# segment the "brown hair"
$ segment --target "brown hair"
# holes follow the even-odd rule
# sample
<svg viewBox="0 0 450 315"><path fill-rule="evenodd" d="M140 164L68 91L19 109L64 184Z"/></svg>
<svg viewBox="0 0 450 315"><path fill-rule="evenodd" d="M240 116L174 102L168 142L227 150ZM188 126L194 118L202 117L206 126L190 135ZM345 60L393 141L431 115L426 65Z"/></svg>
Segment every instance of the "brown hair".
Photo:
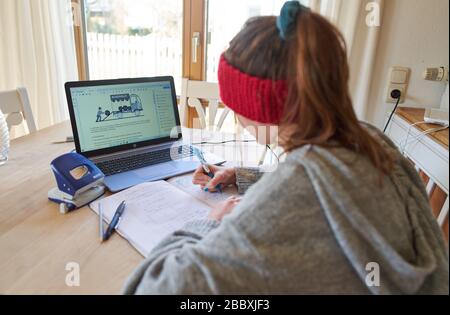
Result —
<svg viewBox="0 0 450 315"><path fill-rule="evenodd" d="M276 17L272 16L255 17L249 20L239 34L231 41L229 49L223 54L231 65L250 75L273 80L288 80L289 91L280 127L279 139L282 147L288 152L308 144L327 146L338 145L368 157L375 167L386 174L391 170L392 158L379 141L372 136L359 122L354 111L348 87L350 73L347 58L346 46L343 36L333 25L320 15L307 10L298 13L296 29L285 41L281 39L276 24Z"/></svg>

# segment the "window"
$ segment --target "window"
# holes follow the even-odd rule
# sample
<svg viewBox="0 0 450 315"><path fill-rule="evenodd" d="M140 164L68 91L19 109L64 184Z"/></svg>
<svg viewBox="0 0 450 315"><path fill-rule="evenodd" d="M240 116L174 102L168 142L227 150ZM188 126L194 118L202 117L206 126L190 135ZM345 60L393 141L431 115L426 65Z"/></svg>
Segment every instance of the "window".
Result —
<svg viewBox="0 0 450 315"><path fill-rule="evenodd" d="M158 0L85 0L86 32L86 40L90 79L103 79L171 75L175 77L178 89L181 83L182 71L182 24L183 2L179 0L166 0L162 2Z"/></svg>
<svg viewBox="0 0 450 315"><path fill-rule="evenodd" d="M208 29L206 50L207 48L206 75L207 81L213 82L217 82L217 68L220 56L226 49L230 41L240 30L248 19L255 16L266 15L275 15L279 14L281 8L287 0L230 0L226 1L220 0L208 0L207 13L207 29Z"/></svg>
<svg viewBox="0 0 450 315"><path fill-rule="evenodd" d="M84 8L85 18L85 25L75 26L75 33L80 79L112 79L117 78L171 75L175 78L177 94L181 94L181 78L217 82L217 69L219 57L227 47L230 41L250 17L261 15L277 15L286 0L125 0L71 0ZM188 108L188 127L195 116L195 110ZM301 0L307 6L311 0Z"/></svg>
<svg viewBox="0 0 450 315"><path fill-rule="evenodd" d="M268 15L278 15L282 7L286 0L230 0L226 1L220 0L208 0L207 13L207 40L206 80L212 82L217 82L217 68L220 55L225 51L233 37L238 33L248 19L255 16ZM310 0L302 0L301 3L305 5L309 5Z"/></svg>

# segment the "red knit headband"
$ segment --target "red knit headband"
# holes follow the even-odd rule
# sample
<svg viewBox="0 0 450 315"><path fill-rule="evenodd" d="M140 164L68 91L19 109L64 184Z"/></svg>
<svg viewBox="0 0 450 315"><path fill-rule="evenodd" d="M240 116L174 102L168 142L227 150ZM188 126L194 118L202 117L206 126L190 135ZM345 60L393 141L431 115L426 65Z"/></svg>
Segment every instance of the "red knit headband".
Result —
<svg viewBox="0 0 450 315"><path fill-rule="evenodd" d="M220 60L218 74L220 93L221 99L224 104L236 113L248 119L258 122L268 124L277 124L280 122L288 90L286 81L277 81L251 76L235 68L229 64L222 54Z"/></svg>

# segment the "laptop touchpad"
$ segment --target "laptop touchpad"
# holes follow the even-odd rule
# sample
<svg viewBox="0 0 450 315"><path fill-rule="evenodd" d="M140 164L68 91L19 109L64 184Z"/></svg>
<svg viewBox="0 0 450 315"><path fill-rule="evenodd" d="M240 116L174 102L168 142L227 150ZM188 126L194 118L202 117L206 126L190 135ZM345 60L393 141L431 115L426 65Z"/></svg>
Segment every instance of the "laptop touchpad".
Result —
<svg viewBox="0 0 450 315"><path fill-rule="evenodd" d="M176 168L171 165L171 163L166 163L155 166L148 167L133 171L132 173L133 173L141 178L146 179L159 178L163 177L168 174L171 174L177 170Z"/></svg>

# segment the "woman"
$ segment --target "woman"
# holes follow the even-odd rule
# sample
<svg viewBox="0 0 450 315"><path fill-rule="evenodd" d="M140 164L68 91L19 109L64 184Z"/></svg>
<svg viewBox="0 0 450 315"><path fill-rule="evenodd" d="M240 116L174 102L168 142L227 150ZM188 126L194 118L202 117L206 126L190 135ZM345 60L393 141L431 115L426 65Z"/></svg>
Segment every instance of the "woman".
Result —
<svg viewBox="0 0 450 315"><path fill-rule="evenodd" d="M237 184L243 199L232 198L212 211L208 220L190 223L182 230L168 237L135 272L126 285L125 294L330 294L448 294L449 263L447 250L439 228L431 214L422 182L409 162L399 154L390 141L373 128L359 123L353 110L348 90L349 72L344 41L339 31L323 18L294 1L285 3L280 17L260 17L249 20L221 58L219 70L219 82L222 100L237 114L242 126L279 127L279 142L287 154L286 160L274 172L263 175L254 169L232 169L213 167L215 176L212 180L199 169L195 174L193 182L214 193L216 185ZM263 144L268 137L256 135Z"/></svg>

